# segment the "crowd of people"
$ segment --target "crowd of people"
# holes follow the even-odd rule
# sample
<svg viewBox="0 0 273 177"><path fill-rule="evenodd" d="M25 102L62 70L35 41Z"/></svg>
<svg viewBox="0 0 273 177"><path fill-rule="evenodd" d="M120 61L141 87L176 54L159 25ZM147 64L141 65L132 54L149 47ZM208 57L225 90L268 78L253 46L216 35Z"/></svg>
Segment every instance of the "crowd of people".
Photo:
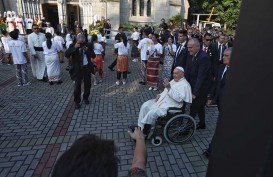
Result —
<svg viewBox="0 0 273 177"><path fill-rule="evenodd" d="M226 75L229 69L232 43L232 38L221 31L213 28L199 30L197 26L183 28L167 25L163 19L162 21L160 33L156 34L153 28L146 25L139 30L136 26L131 36L131 42L124 33L122 25L119 27L113 47L115 50L114 61L108 68L112 71L116 70L117 75L116 85L125 85L127 82L127 76L129 73L129 57L134 62L138 62L140 58L142 78L139 83L143 85L147 85L150 91L164 88L163 92L155 98L144 103L141 107L137 125L141 129L135 128L136 131L140 130L144 133L144 137L148 138L151 128L158 117L166 114L169 107L176 107L180 108L185 112L186 105L190 103L190 114L194 119L198 114L199 122L196 129L206 129L205 108L206 104L217 104L219 110L220 110ZM1 45L2 50L0 51L2 63L14 64L16 67L16 75L19 87L30 85L27 66L28 60L30 62L33 75L38 81L49 82L50 85L62 83L60 63L64 63L64 57L66 57L68 62L67 68L74 83L74 100L76 109L80 109L82 100L81 95L82 81L84 85L83 102L89 105L89 96L92 83L96 85L104 81L103 67L107 38L103 29L101 29L99 34L90 36L87 31L82 29L78 22L75 22L74 29L68 30L62 20L58 26L56 32L49 22L42 32L39 24L32 24L32 32L27 35L27 44L30 52L30 56L27 55L27 49L25 39L21 34L20 30L16 28L9 32L2 30ZM209 158L211 147L204 153ZM146 165L142 165L140 169L144 170ZM53 174L60 176L57 170ZM85 137L92 139L96 139L96 137ZM131 49L131 57L129 54Z"/></svg>
<svg viewBox="0 0 273 177"><path fill-rule="evenodd" d="M162 28L159 34L151 33L152 28L145 26L141 34L136 27L131 37L133 41L133 45L131 53L134 62L141 60L141 69L143 77L139 83L143 85L148 85L149 90L156 90L162 86L165 90L154 99L148 101L143 104L140 109L137 125L131 125L131 127L141 127L146 138L148 138L157 118L166 115L168 108L173 107L181 108L184 113L186 105L190 104L189 114L194 118L198 116L199 120L196 129L206 129L205 106L215 104L220 112L226 77L229 69L233 38L220 30L212 28L200 30L195 26L188 26L186 29L167 26L164 21L161 25ZM203 154L209 158L211 150L210 146Z"/></svg>

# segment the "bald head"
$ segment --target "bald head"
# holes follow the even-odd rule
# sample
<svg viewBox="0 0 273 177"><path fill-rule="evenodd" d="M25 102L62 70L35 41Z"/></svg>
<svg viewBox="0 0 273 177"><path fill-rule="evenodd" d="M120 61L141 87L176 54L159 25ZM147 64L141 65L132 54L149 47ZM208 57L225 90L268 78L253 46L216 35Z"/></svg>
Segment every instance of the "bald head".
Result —
<svg viewBox="0 0 273 177"><path fill-rule="evenodd" d="M187 48L188 46L188 50L190 54L190 55L194 55L199 52L200 48L200 44L198 40L199 39L193 38L189 40L188 44Z"/></svg>

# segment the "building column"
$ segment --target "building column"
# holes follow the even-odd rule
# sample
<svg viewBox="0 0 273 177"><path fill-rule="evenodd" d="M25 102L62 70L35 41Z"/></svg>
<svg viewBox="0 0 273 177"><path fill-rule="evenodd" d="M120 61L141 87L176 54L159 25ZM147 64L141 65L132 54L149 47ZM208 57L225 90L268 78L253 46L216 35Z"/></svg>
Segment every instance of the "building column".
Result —
<svg viewBox="0 0 273 177"><path fill-rule="evenodd" d="M147 17L147 0L144 0L144 11L143 16L146 17Z"/></svg>
<svg viewBox="0 0 273 177"><path fill-rule="evenodd" d="M92 2L81 0L80 0L79 4L80 6L80 14L82 22L83 27L84 29L88 29L90 24L92 24L94 20L94 19L92 15L93 15Z"/></svg>
<svg viewBox="0 0 273 177"><path fill-rule="evenodd" d="M66 10L66 3L64 2L59 2L57 3L58 9L58 13L59 19L64 21L64 23L67 23L67 17L66 13L67 15Z"/></svg>

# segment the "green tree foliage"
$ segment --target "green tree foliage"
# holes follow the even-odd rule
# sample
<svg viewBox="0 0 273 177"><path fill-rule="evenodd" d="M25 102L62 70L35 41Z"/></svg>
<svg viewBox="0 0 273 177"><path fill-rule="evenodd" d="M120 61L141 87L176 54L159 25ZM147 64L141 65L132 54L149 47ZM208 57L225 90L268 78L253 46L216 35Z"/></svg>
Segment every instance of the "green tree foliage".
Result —
<svg viewBox="0 0 273 177"><path fill-rule="evenodd" d="M201 6L205 3L203 2L208 0L189 0L190 9L191 13L204 13L208 11L206 8L208 7L203 8L205 7Z"/></svg>
<svg viewBox="0 0 273 177"><path fill-rule="evenodd" d="M219 16L215 19L218 21L222 23L226 23L229 28L233 26L232 25L236 24L238 19L240 10L241 2L243 0L210 0L208 1L204 1L202 7L208 10L213 8L211 7L215 7L214 12L215 13L219 14Z"/></svg>
<svg viewBox="0 0 273 177"><path fill-rule="evenodd" d="M176 14L178 15L173 16L169 19L173 24L174 25L179 25L181 23L182 17L180 14Z"/></svg>

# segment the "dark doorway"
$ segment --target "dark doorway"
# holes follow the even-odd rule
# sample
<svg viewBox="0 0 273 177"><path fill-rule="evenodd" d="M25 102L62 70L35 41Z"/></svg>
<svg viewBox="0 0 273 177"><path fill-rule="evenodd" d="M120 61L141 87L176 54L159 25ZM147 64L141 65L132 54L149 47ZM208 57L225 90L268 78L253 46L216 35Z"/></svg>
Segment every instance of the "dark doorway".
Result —
<svg viewBox="0 0 273 177"><path fill-rule="evenodd" d="M79 21L80 25L81 24L79 16L79 7L78 5L74 5L68 4L67 7L67 18L68 24L67 24L69 28L69 29L73 29L74 31L74 23L75 21Z"/></svg>
<svg viewBox="0 0 273 177"><path fill-rule="evenodd" d="M58 9L57 5L53 4L55 5L49 4L43 4L42 6L43 14L45 18L46 22L50 22L52 27L54 27L54 29L56 29L58 24L59 24Z"/></svg>

